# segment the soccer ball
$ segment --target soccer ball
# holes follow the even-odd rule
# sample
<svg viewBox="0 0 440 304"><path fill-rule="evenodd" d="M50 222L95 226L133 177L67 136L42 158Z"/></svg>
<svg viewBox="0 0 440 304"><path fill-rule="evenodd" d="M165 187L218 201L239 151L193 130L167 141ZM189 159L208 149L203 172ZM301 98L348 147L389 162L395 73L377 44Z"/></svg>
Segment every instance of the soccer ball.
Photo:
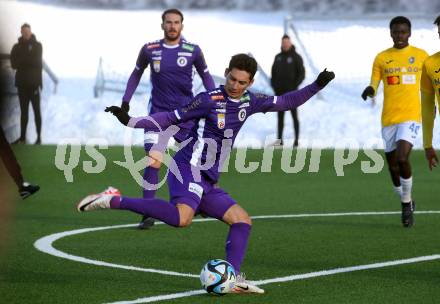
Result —
<svg viewBox="0 0 440 304"><path fill-rule="evenodd" d="M236 276L234 268L229 262L219 259L215 259L207 262L203 267L200 274L200 278L202 286L208 293L212 293L218 295L223 295L227 293L234 287Z"/></svg>

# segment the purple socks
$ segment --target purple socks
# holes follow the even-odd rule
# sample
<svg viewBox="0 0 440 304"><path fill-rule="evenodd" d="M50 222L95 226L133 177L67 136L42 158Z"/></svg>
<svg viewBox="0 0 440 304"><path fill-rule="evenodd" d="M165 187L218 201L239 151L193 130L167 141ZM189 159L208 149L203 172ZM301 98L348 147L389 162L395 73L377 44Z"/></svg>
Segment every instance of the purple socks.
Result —
<svg viewBox="0 0 440 304"><path fill-rule="evenodd" d="M137 198L121 197L115 196L110 200L110 205L112 209L116 209L129 210L139 214L145 215L159 220L167 224L175 227L179 227L180 219L179 211L176 206L164 200L160 199L145 199Z"/></svg>
<svg viewBox="0 0 440 304"><path fill-rule="evenodd" d="M247 247L248 239L250 234L251 228L250 224L242 223L235 223L230 226L230 228L226 243L226 260L233 265L233 266L237 275L240 273L240 267L244 257Z"/></svg>
<svg viewBox="0 0 440 304"><path fill-rule="evenodd" d="M155 197L156 189L156 187L152 188L148 185L149 184L155 186L157 186L159 182L159 169L152 167L146 167L144 171L144 174L143 179L148 183L143 185L143 198L146 199L150 199Z"/></svg>

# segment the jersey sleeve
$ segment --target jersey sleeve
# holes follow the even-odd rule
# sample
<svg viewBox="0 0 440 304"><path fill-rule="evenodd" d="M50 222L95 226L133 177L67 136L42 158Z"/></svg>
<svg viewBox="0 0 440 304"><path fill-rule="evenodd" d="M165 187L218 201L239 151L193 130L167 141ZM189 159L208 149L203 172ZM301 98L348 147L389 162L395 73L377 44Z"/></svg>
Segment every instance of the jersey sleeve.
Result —
<svg viewBox="0 0 440 304"><path fill-rule="evenodd" d="M207 116L214 103L211 102L206 93L201 93L194 98L188 105L170 112L158 112L149 116L141 117L131 117L127 125L127 126L133 128L141 128L150 131L160 131L167 128L172 125L176 125L180 123Z"/></svg>
<svg viewBox="0 0 440 304"><path fill-rule="evenodd" d="M194 67L195 67L197 72L201 78L204 86L207 91L209 91L215 89L215 83L210 73L209 72L202 50L198 47L197 46L196 51L194 63Z"/></svg>
<svg viewBox="0 0 440 304"><path fill-rule="evenodd" d="M380 54L378 54L375 58L374 62L373 63L372 72L370 81L370 85L374 90L376 95L377 89L382 78L382 70L381 66L382 64L382 60Z"/></svg>
<svg viewBox="0 0 440 304"><path fill-rule="evenodd" d="M143 74L144 70L148 67L149 57L146 46L145 46L140 50L136 63L136 65L134 69L131 74L127 83L126 89L122 99L124 103L125 102L129 103L140 81Z"/></svg>
<svg viewBox="0 0 440 304"><path fill-rule="evenodd" d="M434 95L435 93L432 83L432 81L427 71L427 64L426 60L424 64L423 64L421 80L420 87L421 91L427 94L429 94Z"/></svg>
<svg viewBox="0 0 440 304"><path fill-rule="evenodd" d="M256 94L252 109L253 109L252 113L263 112L261 113L272 112L287 111L298 107L303 104L316 94L321 88L319 86L316 82L314 82L301 89L288 92L280 96L269 96L261 94Z"/></svg>

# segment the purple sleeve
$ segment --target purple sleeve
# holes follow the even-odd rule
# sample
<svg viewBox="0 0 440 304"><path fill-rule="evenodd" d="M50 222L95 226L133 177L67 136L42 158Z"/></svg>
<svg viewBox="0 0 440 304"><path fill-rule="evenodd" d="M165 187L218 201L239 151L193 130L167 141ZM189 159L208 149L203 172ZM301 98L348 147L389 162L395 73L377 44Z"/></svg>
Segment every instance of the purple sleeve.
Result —
<svg viewBox="0 0 440 304"><path fill-rule="evenodd" d="M176 112L158 112L149 116L141 117L132 117L129 121L127 125L128 127L137 128L141 128L146 129L152 131L159 131L167 128L172 125L177 124L179 121L175 113Z"/></svg>
<svg viewBox="0 0 440 304"><path fill-rule="evenodd" d="M199 47L198 49L199 53L197 55L196 53L196 58L194 62L194 65L198 73L202 80L204 86L207 91L209 91L215 89L215 84L213 79L208 69L203 53Z"/></svg>
<svg viewBox="0 0 440 304"><path fill-rule="evenodd" d="M125 92L122 101L125 102L129 103L140 81L144 71L147 68L148 64L149 57L147 52L147 48L144 46L140 51L137 60L136 65L128 80Z"/></svg>
<svg viewBox="0 0 440 304"><path fill-rule="evenodd" d="M315 81L313 83L299 90L291 91L284 94L280 96L275 96L272 98L267 97L263 99L257 97L258 102L257 107L253 112L274 112L285 111L293 109L298 107L303 104L316 94L321 88L319 86Z"/></svg>
<svg viewBox="0 0 440 304"><path fill-rule="evenodd" d="M211 108L216 103L210 102L209 96L207 99L207 94L201 93L195 97L191 103L186 106L182 108L177 109L171 112L161 112L155 113L149 116L143 117L132 117L129 121L127 125L128 127L137 128L141 128L146 129L152 131L159 131L167 128L172 125L174 125L191 120L207 116Z"/></svg>

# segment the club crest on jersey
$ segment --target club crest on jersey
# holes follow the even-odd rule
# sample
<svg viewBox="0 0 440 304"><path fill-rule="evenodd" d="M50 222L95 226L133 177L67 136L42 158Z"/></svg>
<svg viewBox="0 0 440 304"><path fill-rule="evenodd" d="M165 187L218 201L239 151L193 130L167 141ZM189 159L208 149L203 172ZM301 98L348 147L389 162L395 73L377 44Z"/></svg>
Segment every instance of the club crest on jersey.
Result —
<svg viewBox="0 0 440 304"><path fill-rule="evenodd" d="M245 108L243 108L239 111L238 116L239 121L243 122L246 119L247 113Z"/></svg>
<svg viewBox="0 0 440 304"><path fill-rule="evenodd" d="M411 58L410 56L408 60L410 64L413 64L415 61L415 59L412 55Z"/></svg>
<svg viewBox="0 0 440 304"><path fill-rule="evenodd" d="M225 127L225 114L221 113L218 113L217 116L217 125L219 129L224 129Z"/></svg>
<svg viewBox="0 0 440 304"><path fill-rule="evenodd" d="M156 60L154 61L153 62L153 68L156 73L159 73L160 71L160 60Z"/></svg>
<svg viewBox="0 0 440 304"><path fill-rule="evenodd" d="M186 57L179 57L178 56L177 61L178 66L183 67L187 65L187 61L188 62Z"/></svg>

